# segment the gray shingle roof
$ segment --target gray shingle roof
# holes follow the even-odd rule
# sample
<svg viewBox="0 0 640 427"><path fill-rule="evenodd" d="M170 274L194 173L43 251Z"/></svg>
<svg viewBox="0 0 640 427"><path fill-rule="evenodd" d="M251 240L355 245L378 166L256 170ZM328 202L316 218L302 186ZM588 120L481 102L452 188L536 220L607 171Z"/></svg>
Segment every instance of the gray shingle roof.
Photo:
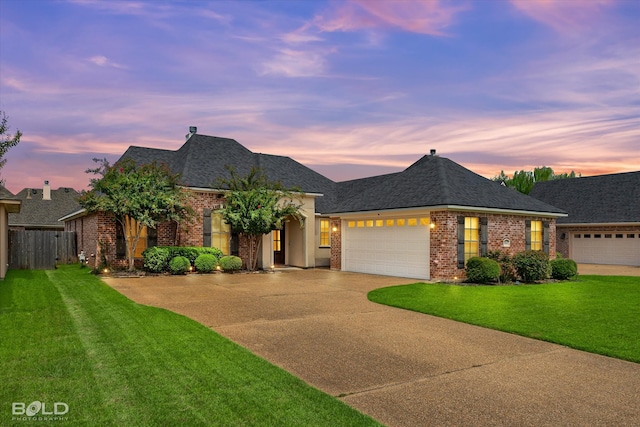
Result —
<svg viewBox="0 0 640 427"><path fill-rule="evenodd" d="M541 182L535 184L530 194L531 196L550 204L560 207L569 213L569 217L558 219L558 223L582 224L598 223L640 222L640 171L633 172L566 179Z"/></svg>
<svg viewBox="0 0 640 427"><path fill-rule="evenodd" d="M270 181L280 181L286 188L296 187L307 193L320 193L324 196L316 199L316 211L320 213L354 212L419 207L449 206L454 205L472 207L528 211L545 213L564 214L562 210L502 186L478 175L448 159L437 156L425 156L402 172L362 179L336 183L288 157L254 153L232 139L193 134L180 149L173 151L131 146L120 159L130 158L139 163L163 162L169 166L172 172L180 174L180 183L188 187L215 188L218 179L231 177L224 165L232 165L240 175L245 175L255 166L262 168Z"/></svg>
<svg viewBox="0 0 640 427"><path fill-rule="evenodd" d="M21 200L21 208L20 213L9 214L9 226L38 227L62 227L65 225L57 219L80 207L77 200L80 195L75 189L61 187L56 190L51 189L51 200L43 200L43 188L38 189L26 188L17 193L15 198Z"/></svg>
<svg viewBox="0 0 640 427"><path fill-rule="evenodd" d="M180 175L181 184L189 187L206 188L218 188L217 182L220 178L227 179L231 177L225 166L230 165L242 176L247 175L254 166L262 168L270 181L280 181L285 188L298 188L307 193L319 193L325 195L316 199L316 208L318 212L327 212L333 204L335 183L327 178L288 157L262 154L252 152L233 139L194 134L185 143L182 147L175 151L139 147L131 146L120 159L130 158L139 163L149 163L156 161L167 164L172 172Z"/></svg>
<svg viewBox="0 0 640 427"><path fill-rule="evenodd" d="M562 210L532 198L487 179L444 157L428 155L423 157L405 170L397 173L338 183L338 202L336 208L338 212L351 212L420 207L457 206L564 214Z"/></svg>

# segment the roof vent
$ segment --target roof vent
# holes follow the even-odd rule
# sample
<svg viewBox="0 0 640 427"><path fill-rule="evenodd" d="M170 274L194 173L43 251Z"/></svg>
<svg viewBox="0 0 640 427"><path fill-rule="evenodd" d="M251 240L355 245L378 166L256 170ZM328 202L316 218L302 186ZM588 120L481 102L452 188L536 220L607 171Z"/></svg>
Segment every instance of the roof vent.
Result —
<svg viewBox="0 0 640 427"><path fill-rule="evenodd" d="M430 155L433 156L437 155L436 154L436 149L431 149L430 151Z"/></svg>
<svg viewBox="0 0 640 427"><path fill-rule="evenodd" d="M197 127L195 126L190 126L189 129L189 133L185 136L187 140L193 135L197 133Z"/></svg>

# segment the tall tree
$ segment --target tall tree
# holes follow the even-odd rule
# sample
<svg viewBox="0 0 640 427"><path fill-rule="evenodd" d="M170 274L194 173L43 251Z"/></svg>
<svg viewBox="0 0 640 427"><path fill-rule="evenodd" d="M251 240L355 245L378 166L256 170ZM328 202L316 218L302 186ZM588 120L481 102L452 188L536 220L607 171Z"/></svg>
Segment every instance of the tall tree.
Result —
<svg viewBox="0 0 640 427"><path fill-rule="evenodd" d="M500 174L492 178L492 180L504 183L507 187L512 188L524 194L529 194L536 182L540 182L558 179L574 178L581 175L577 175L573 170L569 173L555 174L552 168L543 166L532 171L519 170L521 171L515 171L511 178L502 171L501 170Z"/></svg>
<svg viewBox="0 0 640 427"><path fill-rule="evenodd" d="M7 159L3 158L9 149L17 145L20 141L22 134L18 129L14 135L9 134L8 119L4 111L0 111L0 117L1 115L0 124L0 170L6 163ZM0 179L0 184L4 185L4 179Z"/></svg>
<svg viewBox="0 0 640 427"><path fill-rule="evenodd" d="M106 159L93 159L101 166L85 171L100 176L91 180L90 184L91 190L82 195L79 202L88 212L104 211L113 213L124 230L129 270L135 270L134 259L137 246L144 227L156 228L159 223L170 221L180 222L191 219L193 212L186 202L187 195L178 185L178 175L172 174L166 165L154 162L146 165L137 165L132 159L126 159L111 166Z"/></svg>
<svg viewBox="0 0 640 427"><path fill-rule="evenodd" d="M229 189L225 193L225 205L219 211L227 224L242 238L246 239L249 247L249 258L247 262L247 268L251 271L255 271L257 267L258 256L263 236L283 227L287 217L294 217L303 225L303 219L300 212L299 193L294 189L285 189L280 182L270 182L263 170L254 167L247 176L241 176L232 168L227 168L230 172L232 178L219 180L220 185Z"/></svg>

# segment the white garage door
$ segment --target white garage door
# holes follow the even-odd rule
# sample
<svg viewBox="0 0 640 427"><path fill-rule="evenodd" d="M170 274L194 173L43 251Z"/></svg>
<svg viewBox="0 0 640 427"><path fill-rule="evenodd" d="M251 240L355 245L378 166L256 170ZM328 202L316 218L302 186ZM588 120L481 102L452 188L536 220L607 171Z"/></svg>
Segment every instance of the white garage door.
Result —
<svg viewBox="0 0 640 427"><path fill-rule="evenodd" d="M429 279L429 217L408 217L406 218L364 219L346 220L343 227L344 232L343 249L343 270L348 271L424 279Z"/></svg>
<svg viewBox="0 0 640 427"><path fill-rule="evenodd" d="M572 252L571 256L576 262L581 263L607 264L622 265L640 266L640 233L630 233L600 232L599 231L588 233L573 233L571 237L572 241Z"/></svg>

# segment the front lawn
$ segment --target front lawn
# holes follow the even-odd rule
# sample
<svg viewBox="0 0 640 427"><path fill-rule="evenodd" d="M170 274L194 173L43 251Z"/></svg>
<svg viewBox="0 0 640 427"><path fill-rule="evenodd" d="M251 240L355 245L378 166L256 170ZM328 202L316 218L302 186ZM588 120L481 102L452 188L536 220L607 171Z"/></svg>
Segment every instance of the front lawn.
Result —
<svg viewBox="0 0 640 427"><path fill-rule="evenodd" d="M55 409L63 419L60 425L168 426L189 425L278 426L379 425L375 421L260 358L209 329L183 316L161 309L138 305L109 287L88 271L77 266L66 266L54 271L11 271L0 285L0 358L3 367L0 376L0 425L23 425L27 418L25 406L37 401L46 405L33 417L56 418ZM54 402L64 403L55 407Z"/></svg>
<svg viewBox="0 0 640 427"><path fill-rule="evenodd" d="M368 296L371 301L424 313L560 344L574 348L640 363L640 277L598 276L581 276L575 281L535 285L499 286L467 286L419 283L378 289L370 292Z"/></svg>

